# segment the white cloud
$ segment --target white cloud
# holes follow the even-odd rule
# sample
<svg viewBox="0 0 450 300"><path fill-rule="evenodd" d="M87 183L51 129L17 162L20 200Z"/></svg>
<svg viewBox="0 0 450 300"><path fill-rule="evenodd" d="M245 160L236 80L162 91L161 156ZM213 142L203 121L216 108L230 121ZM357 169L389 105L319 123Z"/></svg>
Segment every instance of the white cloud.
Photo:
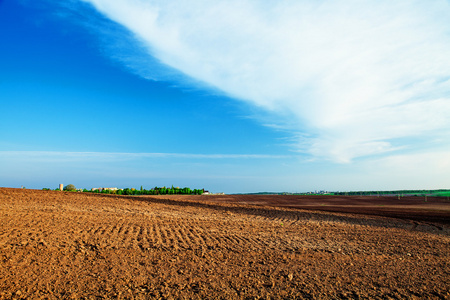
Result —
<svg viewBox="0 0 450 300"><path fill-rule="evenodd" d="M151 158L160 159L166 158L197 159L201 160L204 159L280 159L293 158L296 156L280 155L248 154L203 154L181 153L130 153L108 152L69 152L47 151L0 151L1 156L5 159L19 159L24 161L28 160L35 161L50 161L54 162L63 161L87 161L110 161L131 160Z"/></svg>
<svg viewBox="0 0 450 300"><path fill-rule="evenodd" d="M413 154L402 154L394 155L365 162L360 165L361 171L360 178L358 184L360 186L364 186L364 179L366 182L366 186L370 186L374 189L419 189L423 188L428 189L433 189L448 188L448 181L450 173L450 151L437 150L439 151L421 152Z"/></svg>
<svg viewBox="0 0 450 300"><path fill-rule="evenodd" d="M347 163L357 157L386 153L399 149L415 149L415 139L426 140L443 139L450 134L450 24L450 3L444 0L418 1L404 0L394 1L353 1L349 0L309 1L204 1L82 0L91 4L104 15L128 29L148 49L148 53L163 64L199 81L218 89L233 97L279 114L294 116L296 121L287 123L303 125L289 129L306 132L308 138L298 142L302 146L306 144L309 153L316 157ZM158 74L144 74L144 78L157 78Z"/></svg>

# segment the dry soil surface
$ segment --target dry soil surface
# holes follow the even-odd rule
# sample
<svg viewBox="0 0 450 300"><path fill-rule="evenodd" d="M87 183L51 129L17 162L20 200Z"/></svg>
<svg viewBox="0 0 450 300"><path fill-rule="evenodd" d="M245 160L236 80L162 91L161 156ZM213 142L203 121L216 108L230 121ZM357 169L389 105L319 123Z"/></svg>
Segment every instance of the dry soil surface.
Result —
<svg viewBox="0 0 450 300"><path fill-rule="evenodd" d="M116 298L125 299L306 299L311 298L334 299L338 298L405 299L450 299L450 230L448 224L450 202L430 199L412 204L385 199L386 203L366 198L322 198L279 196L179 196L137 197L0 188L0 299L38 298L55 299L65 298L78 299Z"/></svg>

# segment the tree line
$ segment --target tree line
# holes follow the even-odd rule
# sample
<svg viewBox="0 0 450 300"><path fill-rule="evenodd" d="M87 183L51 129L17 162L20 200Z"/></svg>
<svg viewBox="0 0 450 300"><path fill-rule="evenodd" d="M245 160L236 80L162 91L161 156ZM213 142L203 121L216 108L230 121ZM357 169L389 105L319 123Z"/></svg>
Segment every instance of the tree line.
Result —
<svg viewBox="0 0 450 300"><path fill-rule="evenodd" d="M83 190L83 192L101 193L106 194L131 195L201 195L206 191L203 189L192 189L188 187L181 188L177 187L155 187L149 190L145 189L144 190L141 185L141 189L129 188L115 190L105 189L97 189L93 191Z"/></svg>
<svg viewBox="0 0 450 300"><path fill-rule="evenodd" d="M334 192L331 194L336 195L353 195L370 196L397 195L401 195L405 196L409 195L416 196L423 196L427 195L430 196L449 196L450 194L450 190L446 189L439 189L435 190L402 190L380 191L361 191L339 192Z"/></svg>
<svg viewBox="0 0 450 300"><path fill-rule="evenodd" d="M133 188L117 189L105 188L91 189L93 190L83 189L77 189L73 184L69 184L63 187L64 191L78 192L95 193L107 194L128 195L201 195L206 192L205 189L192 189L188 187L181 188L177 187L155 187L149 190L145 189L141 186L140 190ZM43 190L52 190L49 188L43 188ZM60 190L58 187L54 190Z"/></svg>

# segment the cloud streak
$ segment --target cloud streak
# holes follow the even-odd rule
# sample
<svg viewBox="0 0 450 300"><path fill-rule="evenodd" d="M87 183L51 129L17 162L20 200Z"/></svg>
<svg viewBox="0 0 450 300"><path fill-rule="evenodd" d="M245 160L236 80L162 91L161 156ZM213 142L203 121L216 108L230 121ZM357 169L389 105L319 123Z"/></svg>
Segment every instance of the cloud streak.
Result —
<svg viewBox="0 0 450 300"><path fill-rule="evenodd" d="M66 161L107 161L111 160L115 161L120 160L129 160L151 158L161 159L168 158L193 159L197 159L201 160L206 159L231 159L235 160L246 159L280 159L295 158L295 156L281 155L249 154L201 154L179 153L129 153L107 152L69 152L47 151L0 151L1 156L5 158L18 158L26 160L57 161L61 160Z"/></svg>
<svg viewBox="0 0 450 300"><path fill-rule="evenodd" d="M296 142L300 150L304 148L313 157L347 163L355 158L389 153L398 150L412 150L427 143L434 145L450 134L450 57L450 3L444 0L420 1L321 1L206 1L82 0L90 4L107 17L130 31L151 56L164 65L230 96L250 103L278 115L282 123L291 124L290 129L302 138ZM145 78L155 78L167 76L157 69L153 71L144 66L137 72Z"/></svg>

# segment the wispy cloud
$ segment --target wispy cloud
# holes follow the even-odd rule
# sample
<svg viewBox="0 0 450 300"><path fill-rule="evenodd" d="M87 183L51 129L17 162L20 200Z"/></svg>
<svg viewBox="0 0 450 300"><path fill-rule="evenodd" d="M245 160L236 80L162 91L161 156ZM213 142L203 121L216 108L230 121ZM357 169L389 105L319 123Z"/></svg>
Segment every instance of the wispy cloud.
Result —
<svg viewBox="0 0 450 300"><path fill-rule="evenodd" d="M4 158L20 158L21 160L60 161L78 161L76 160L87 161L91 160L100 161L107 161L112 160L116 161L121 160L129 160L147 158L152 158L163 159L165 158L196 159L202 160L207 159L231 159L235 160L244 159L278 159L295 158L295 156L281 155L249 154L201 154L179 153L129 153L107 152L69 152L47 151L0 151L0 155Z"/></svg>
<svg viewBox="0 0 450 300"><path fill-rule="evenodd" d="M300 133L299 146L315 157L347 162L355 158L391 152L400 149L415 149L419 140L421 145L441 140L450 135L450 48L450 3L444 0L418 1L403 0L395 1L350 1L346 0L312 1L202 1L82 0L91 4L104 15L128 29L146 50L149 56L166 66L229 95L277 114L282 118L290 117L295 120L279 124L295 124L289 129ZM143 77L154 78L168 75L160 70L134 66Z"/></svg>

